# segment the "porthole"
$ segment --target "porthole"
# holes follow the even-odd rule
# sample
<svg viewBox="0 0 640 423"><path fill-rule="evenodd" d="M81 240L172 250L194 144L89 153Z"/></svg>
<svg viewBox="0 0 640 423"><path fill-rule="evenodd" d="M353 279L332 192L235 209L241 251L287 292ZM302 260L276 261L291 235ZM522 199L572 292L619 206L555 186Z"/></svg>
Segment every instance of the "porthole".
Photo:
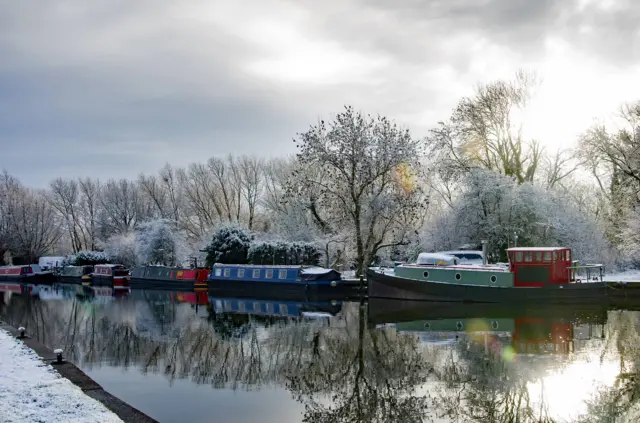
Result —
<svg viewBox="0 0 640 423"><path fill-rule="evenodd" d="M462 330L464 326L462 322L460 321L459 320L456 324L456 328L459 330Z"/></svg>
<svg viewBox="0 0 640 423"><path fill-rule="evenodd" d="M462 279L461 278L461 274L460 273L456 273L455 275L455 279L458 280Z"/></svg>
<svg viewBox="0 0 640 423"><path fill-rule="evenodd" d="M491 327L495 330L497 330L499 327L499 325L497 321L492 321L491 323Z"/></svg>
<svg viewBox="0 0 640 423"><path fill-rule="evenodd" d="M490 278L491 283L496 283L497 281L497 277L496 275L492 275Z"/></svg>
<svg viewBox="0 0 640 423"><path fill-rule="evenodd" d="M424 271L423 273L423 277L426 278L430 277L429 276L429 272L428 271Z"/></svg>
<svg viewBox="0 0 640 423"><path fill-rule="evenodd" d="M431 328L431 327L430 323L426 322L428 323L424 323L424 327L426 330L430 330Z"/></svg>

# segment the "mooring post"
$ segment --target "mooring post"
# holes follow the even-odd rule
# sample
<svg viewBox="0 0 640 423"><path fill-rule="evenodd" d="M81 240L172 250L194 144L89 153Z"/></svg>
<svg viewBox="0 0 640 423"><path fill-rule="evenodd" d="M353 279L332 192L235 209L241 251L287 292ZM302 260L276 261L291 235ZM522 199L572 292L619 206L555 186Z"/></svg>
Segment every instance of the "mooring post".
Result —
<svg viewBox="0 0 640 423"><path fill-rule="evenodd" d="M20 339L24 339L25 337L25 328L23 327L19 327L18 330L20 334L19 335L17 338Z"/></svg>
<svg viewBox="0 0 640 423"><path fill-rule="evenodd" d="M62 364L63 362L63 356L62 358L63 350L61 349L55 349L54 352L55 355L56 353L56 364Z"/></svg>

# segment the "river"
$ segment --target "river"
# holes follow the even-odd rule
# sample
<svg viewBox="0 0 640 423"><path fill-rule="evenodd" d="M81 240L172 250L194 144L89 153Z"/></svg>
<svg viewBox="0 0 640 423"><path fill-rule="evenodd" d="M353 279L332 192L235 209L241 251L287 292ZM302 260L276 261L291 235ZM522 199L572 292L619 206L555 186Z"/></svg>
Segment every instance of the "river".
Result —
<svg viewBox="0 0 640 423"><path fill-rule="evenodd" d="M29 334L52 348L63 348L66 356L111 393L161 422L223 422L227 423L362 422L610 422L637 421L640 384L640 314L636 311L610 310L602 306L548 307L443 306L377 300L365 303L336 300L321 302L215 298L205 293L151 290L134 290L116 293L109 288L94 288L71 285L7 287L0 294L0 318L13 326L24 326Z"/></svg>

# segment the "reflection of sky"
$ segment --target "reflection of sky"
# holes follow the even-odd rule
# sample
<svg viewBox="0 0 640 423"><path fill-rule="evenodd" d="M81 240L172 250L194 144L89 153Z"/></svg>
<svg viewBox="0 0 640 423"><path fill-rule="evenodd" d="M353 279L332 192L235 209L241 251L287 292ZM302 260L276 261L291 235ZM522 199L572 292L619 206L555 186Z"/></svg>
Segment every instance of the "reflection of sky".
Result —
<svg viewBox="0 0 640 423"><path fill-rule="evenodd" d="M246 423L250 422L273 423L288 423L299 422L304 411L304 406L294 400L289 392L283 388L263 389L253 392L234 391L226 389L214 390L209 384L197 385L188 380L175 380L171 385L163 375L149 373L144 376L139 368L132 368L128 371L116 367L105 366L83 370L107 391L117 397L126 399L127 403L164 423L209 423L213 422L228 423Z"/></svg>

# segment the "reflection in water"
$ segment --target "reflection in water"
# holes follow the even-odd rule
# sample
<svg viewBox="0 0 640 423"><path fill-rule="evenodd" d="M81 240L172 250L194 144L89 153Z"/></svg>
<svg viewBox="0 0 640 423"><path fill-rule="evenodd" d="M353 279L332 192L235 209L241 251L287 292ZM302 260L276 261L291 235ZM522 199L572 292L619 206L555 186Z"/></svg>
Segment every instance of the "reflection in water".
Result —
<svg viewBox="0 0 640 423"><path fill-rule="evenodd" d="M49 346L65 348L65 354L86 370L117 367L137 372L136 384L153 384L154 397L149 400L136 399L136 405L163 422L163 416L154 415L157 402L186 400L185 382L213 387L212 398L234 391L238 410L245 407L271 407L269 414L294 404L273 404L256 399L277 391L304 407L295 422L408 422L431 421L454 422L614 422L637 421L639 388L637 364L640 359L639 316L636 311L615 311L595 306L554 309L513 309L482 306L423 305L411 307L395 302L372 302L369 306L338 301L314 302L209 297L206 293L135 290L131 293L72 285L37 286L5 284L0 286L0 316L10 324L26 326L27 332ZM190 421L209 421L206 401L191 403L180 418ZM168 382L164 389L157 386L157 374ZM242 421L225 414L222 421Z"/></svg>

